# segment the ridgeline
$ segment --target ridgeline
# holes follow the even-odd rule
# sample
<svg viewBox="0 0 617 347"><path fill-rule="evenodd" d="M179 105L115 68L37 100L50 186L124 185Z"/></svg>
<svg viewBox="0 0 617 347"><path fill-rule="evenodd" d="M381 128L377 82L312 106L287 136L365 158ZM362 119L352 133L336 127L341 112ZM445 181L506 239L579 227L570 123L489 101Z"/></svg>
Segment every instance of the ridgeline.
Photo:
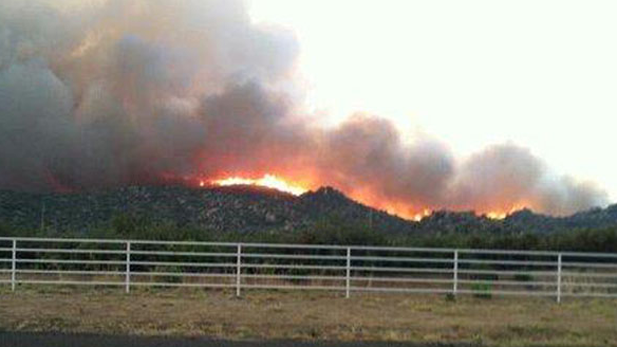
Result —
<svg viewBox="0 0 617 347"><path fill-rule="evenodd" d="M565 217L555 217L538 214L528 210L518 211L501 220L495 220L469 212L438 211L418 222L403 219L358 203L331 187L326 187L297 196L266 188L249 186L211 187L197 189L178 186L134 186L112 190L74 193L69 194L55 193L38 194L0 190L0 224L4 228L23 230L44 230L60 233L68 232L86 234L98 229L111 227L128 219L134 223L217 232L251 233L300 230L314 227L325 221L335 220L338 225L360 226L382 234L395 235L416 235L454 233L525 233L544 234L572 230L617 227L617 205L581 212Z"/></svg>

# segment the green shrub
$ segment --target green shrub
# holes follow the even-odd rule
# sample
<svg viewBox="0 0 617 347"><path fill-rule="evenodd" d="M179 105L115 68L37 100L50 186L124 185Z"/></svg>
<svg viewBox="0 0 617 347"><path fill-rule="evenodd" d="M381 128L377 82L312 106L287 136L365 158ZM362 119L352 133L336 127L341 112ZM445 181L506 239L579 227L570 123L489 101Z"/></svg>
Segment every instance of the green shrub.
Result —
<svg viewBox="0 0 617 347"><path fill-rule="evenodd" d="M165 283L181 283L183 280L183 276L177 275L167 275L169 276L154 275L154 279L158 282ZM178 274L182 273L182 269L178 267L174 266L156 266L153 272L160 273L178 273Z"/></svg>
<svg viewBox="0 0 617 347"><path fill-rule="evenodd" d="M476 282L471 285L471 288L473 292L474 290L473 296L479 298L487 299L491 299L492 297L492 282Z"/></svg>
<svg viewBox="0 0 617 347"><path fill-rule="evenodd" d="M532 282L534 279L532 275L526 274L520 274L520 273L514 275L514 280L518 282Z"/></svg>

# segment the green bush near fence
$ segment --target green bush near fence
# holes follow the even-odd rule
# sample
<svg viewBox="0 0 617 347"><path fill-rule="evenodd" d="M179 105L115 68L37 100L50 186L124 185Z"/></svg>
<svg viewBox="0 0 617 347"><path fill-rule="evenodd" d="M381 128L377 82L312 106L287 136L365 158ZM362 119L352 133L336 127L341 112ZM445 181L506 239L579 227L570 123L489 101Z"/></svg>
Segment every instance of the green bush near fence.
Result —
<svg viewBox="0 0 617 347"><path fill-rule="evenodd" d="M251 232L216 231L162 222L155 222L146 218L120 214L110 219L108 227L91 229L84 231L57 231L49 227L35 230L10 227L0 219L0 236L76 238L98 238L148 240L235 242L322 244L343 245L366 245L400 247L432 247L455 248L566 251L601 252L612 253L617 252L617 226L608 228L572 230L542 234L529 232L503 233L486 231L482 232L467 231L463 232L429 233L387 233L369 228L365 223L348 222L336 217L326 218L313 225L296 230L275 230Z"/></svg>
<svg viewBox="0 0 617 347"><path fill-rule="evenodd" d="M486 299L491 299L492 297L492 283L490 282L477 282L479 283L474 283L471 285L471 289L474 293L473 294L474 297Z"/></svg>

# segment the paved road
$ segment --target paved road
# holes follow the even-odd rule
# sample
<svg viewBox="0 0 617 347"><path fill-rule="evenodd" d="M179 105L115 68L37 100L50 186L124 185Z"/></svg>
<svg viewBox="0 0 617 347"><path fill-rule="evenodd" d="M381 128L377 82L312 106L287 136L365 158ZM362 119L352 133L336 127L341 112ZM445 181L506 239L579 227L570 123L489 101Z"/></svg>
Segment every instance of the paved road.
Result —
<svg viewBox="0 0 617 347"><path fill-rule="evenodd" d="M44 334L0 332L0 347L433 347L437 346L444 347L469 347L469 345L428 345L382 342L384 343L331 343L321 342L315 343L287 341L255 342L233 342L195 338L174 338L152 337L108 336L86 335Z"/></svg>

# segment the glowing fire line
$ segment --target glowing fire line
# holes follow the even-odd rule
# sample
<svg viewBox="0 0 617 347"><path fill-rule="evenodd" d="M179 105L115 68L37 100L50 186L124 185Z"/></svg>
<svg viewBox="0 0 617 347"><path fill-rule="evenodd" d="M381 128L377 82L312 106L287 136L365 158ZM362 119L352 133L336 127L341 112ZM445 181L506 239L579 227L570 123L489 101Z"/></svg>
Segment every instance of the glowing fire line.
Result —
<svg viewBox="0 0 617 347"><path fill-rule="evenodd" d="M431 215L432 213L432 211L428 209L425 209L421 212L423 213L418 213L413 216L413 220L417 222L421 221L422 219Z"/></svg>
<svg viewBox="0 0 617 347"><path fill-rule="evenodd" d="M244 178L240 177L232 177L211 181L210 184L221 186L244 185L260 186L274 189L296 195L301 195L309 190L297 185L291 184L282 179L281 179L274 175L267 174L262 177L257 179ZM204 186L203 182L200 182L200 186Z"/></svg>
<svg viewBox="0 0 617 347"><path fill-rule="evenodd" d="M206 181L202 180L199 182L199 186L203 187L207 185L224 186L244 185L265 187L292 194L297 196L307 192L309 189L303 187L297 184L291 183L272 174L266 174L260 178L247 178L238 176L234 176L220 179ZM484 216L490 219L503 219L515 212L525 208L525 204L518 204L508 210L494 210L483 213ZM408 214L404 216L413 220L419 221L431 215L433 211L430 209L424 209L421 211L410 215ZM358 198L361 202L364 199Z"/></svg>
<svg viewBox="0 0 617 347"><path fill-rule="evenodd" d="M514 206L507 211L492 211L485 213L485 216L490 219L502 220L518 211L520 211L526 208L526 205L522 204Z"/></svg>

